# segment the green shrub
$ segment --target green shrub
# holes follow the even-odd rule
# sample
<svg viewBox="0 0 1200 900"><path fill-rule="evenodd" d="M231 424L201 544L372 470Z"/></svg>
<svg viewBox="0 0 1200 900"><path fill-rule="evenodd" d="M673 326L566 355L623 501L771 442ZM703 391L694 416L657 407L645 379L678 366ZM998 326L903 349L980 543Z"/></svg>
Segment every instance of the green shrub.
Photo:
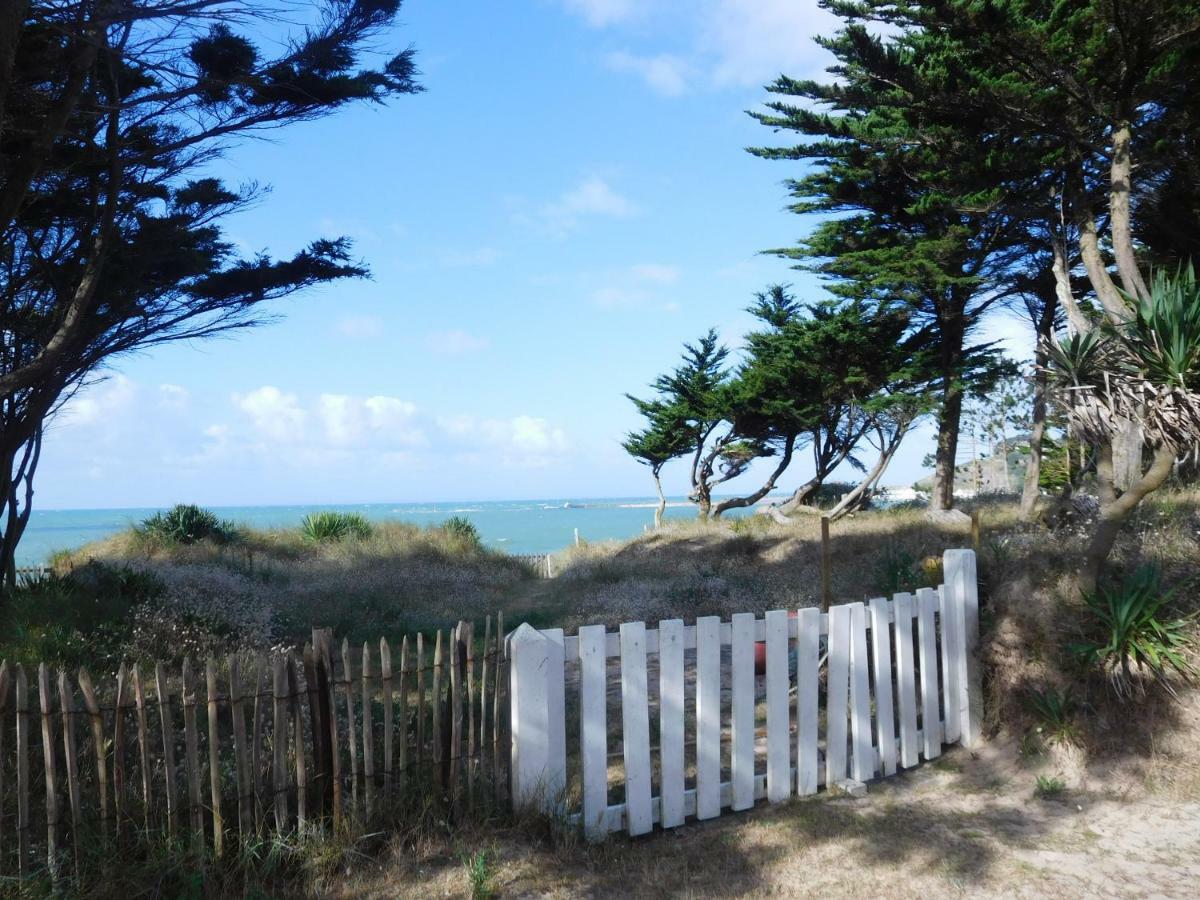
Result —
<svg viewBox="0 0 1200 900"><path fill-rule="evenodd" d="M351 538L361 540L370 536L373 528L362 514L331 511L308 513L301 522L301 532L307 540L318 542L336 541Z"/></svg>
<svg viewBox="0 0 1200 900"><path fill-rule="evenodd" d="M1040 776L1036 776L1034 795L1042 799L1056 799L1060 797L1065 793L1066 787L1065 783L1059 778L1051 776Z"/></svg>
<svg viewBox="0 0 1200 900"><path fill-rule="evenodd" d="M165 512L159 512L144 520L136 529L142 535L173 544L192 544L205 540L220 544L231 543L238 538L238 530L234 524L218 518L213 512L192 504L178 504Z"/></svg>
<svg viewBox="0 0 1200 900"><path fill-rule="evenodd" d="M1074 722L1077 707L1070 690L1059 691L1054 689L1039 690L1033 689L1027 696L1027 707L1038 720L1038 734L1047 741L1067 745L1075 742L1078 737L1078 730Z"/></svg>
<svg viewBox="0 0 1200 900"><path fill-rule="evenodd" d="M1163 590L1158 570L1153 566L1147 565L1138 569L1118 587L1100 589L1084 598L1087 612L1086 629L1095 636L1070 645L1069 649L1088 665L1100 665L1119 699L1125 700L1144 692L1146 675L1161 685L1174 697L1175 691L1169 680L1172 674L1190 678L1195 671L1185 654L1190 644L1189 633L1193 617L1164 617L1165 608L1175 589Z"/></svg>
<svg viewBox="0 0 1200 900"><path fill-rule="evenodd" d="M453 537L472 545L481 545L481 539L475 525L465 517L456 515L446 520L441 526L443 530Z"/></svg>

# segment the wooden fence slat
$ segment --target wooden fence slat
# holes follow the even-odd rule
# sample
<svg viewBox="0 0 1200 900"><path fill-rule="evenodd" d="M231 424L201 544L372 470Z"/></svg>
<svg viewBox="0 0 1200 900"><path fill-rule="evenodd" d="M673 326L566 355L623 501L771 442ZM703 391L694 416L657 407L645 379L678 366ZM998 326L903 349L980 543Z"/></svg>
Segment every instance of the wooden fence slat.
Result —
<svg viewBox="0 0 1200 900"><path fill-rule="evenodd" d="M266 789L265 780L266 756L263 744L268 696L270 692L269 668L265 654L258 654L257 664L254 668L254 720L251 727L250 764L254 782L254 830L261 835L266 823L266 812L263 802Z"/></svg>
<svg viewBox="0 0 1200 900"><path fill-rule="evenodd" d="M6 796L5 787L5 763L7 758L5 754L5 716L8 710L8 702L10 678L8 660L0 660L0 876L4 876L6 855L5 832L5 818L3 814L4 802Z"/></svg>
<svg viewBox="0 0 1200 900"><path fill-rule="evenodd" d="M493 700L493 738L492 743L494 791L496 805L502 804L506 791L506 786L503 774L504 756L501 751L502 716L501 695L506 691L508 670L506 665L507 647L505 637L503 611L497 611L495 682Z"/></svg>
<svg viewBox="0 0 1200 900"><path fill-rule="evenodd" d="M876 715L876 730L878 741L881 773L885 776L896 774L896 735L893 699L891 640L891 626L889 620L887 599L883 598L874 598L869 601L869 609L874 668L874 692Z"/></svg>
<svg viewBox="0 0 1200 900"><path fill-rule="evenodd" d="M961 734L959 705L962 641L960 630L962 626L961 617L955 614L950 593L943 584L937 592L939 613L939 645L942 679L944 732L943 737L945 743L951 744L960 740Z"/></svg>
<svg viewBox="0 0 1200 900"><path fill-rule="evenodd" d="M394 738L394 686L390 646L385 638L381 638L379 647L381 676L381 699L383 710L383 790L385 802L392 798Z"/></svg>
<svg viewBox="0 0 1200 900"><path fill-rule="evenodd" d="M789 617L786 610L772 610L765 614L767 704L767 790L769 802L776 803L789 798L792 790L790 755L791 743L790 739L789 648Z"/></svg>
<svg viewBox="0 0 1200 900"><path fill-rule="evenodd" d="M924 738L924 754L927 761L941 755L941 728L939 706L939 688L937 670L937 646L935 618L937 595L932 589L922 588L917 591L920 683L921 687L921 726Z"/></svg>
<svg viewBox="0 0 1200 900"><path fill-rule="evenodd" d="M847 775L847 718L851 635L850 608L843 604L829 608L826 721L826 786L831 787L844 780Z"/></svg>
<svg viewBox="0 0 1200 900"><path fill-rule="evenodd" d="M62 722L64 759L66 768L69 802L71 817L71 836L76 876L77 878L79 874L80 829L82 820L82 814L75 729L75 698L66 673L60 669L58 676L58 685Z"/></svg>
<svg viewBox="0 0 1200 900"><path fill-rule="evenodd" d="M93 748L96 762L98 797L102 836L107 840L109 807L108 800L108 773L102 715L90 673L84 667L77 672L77 679L89 717Z"/></svg>
<svg viewBox="0 0 1200 900"><path fill-rule="evenodd" d="M168 835L173 839L178 832L178 797L177 793L173 722L170 707L170 699L165 672L161 662L155 662L156 693L158 701L163 745L164 775L166 795ZM80 682L82 688L85 671L80 671ZM103 797L103 783L100 791Z"/></svg>
<svg viewBox="0 0 1200 900"><path fill-rule="evenodd" d="M625 770L625 802L628 833L632 836L649 832L653 826L651 796L651 784L648 695L646 660L646 630L643 622L621 624L620 630L623 742Z"/></svg>
<svg viewBox="0 0 1200 900"><path fill-rule="evenodd" d="M402 638L400 664L400 714L399 718L400 726L398 758L397 762L398 772L397 784L402 795L406 789L408 781L408 770L409 695L411 660L409 653L409 641L407 635Z"/></svg>
<svg viewBox="0 0 1200 900"><path fill-rule="evenodd" d="M313 754L313 792L315 812L318 819L325 815L326 767L324 756L327 729L322 718L318 681L313 644L306 643L302 652L302 662L305 679L305 690L309 714L311 742Z"/></svg>
<svg viewBox="0 0 1200 900"><path fill-rule="evenodd" d="M818 740L819 712L820 610L816 608L806 608L798 610L797 670L797 794L804 796L817 793L819 778L819 755Z"/></svg>
<svg viewBox="0 0 1200 900"><path fill-rule="evenodd" d="M685 754L684 733L685 696L684 679L684 626L682 620L676 619L659 622L660 801L660 823L665 828L675 827L684 823Z"/></svg>
<svg viewBox="0 0 1200 900"><path fill-rule="evenodd" d="M31 822L30 818L29 715L27 678L23 666L18 663L15 667L16 752L17 756L18 858L18 871L23 878L29 864Z"/></svg>
<svg viewBox="0 0 1200 900"><path fill-rule="evenodd" d="M126 804L127 792L126 769L125 711L128 701L128 674L124 661L118 668L116 693L113 718L113 740L112 749L114 816L116 833L119 838L126 813Z"/></svg>
<svg viewBox="0 0 1200 900"><path fill-rule="evenodd" d="M201 850L204 845L203 810L201 804L199 741L197 722L197 701L195 680L190 657L185 656L182 669L182 679L185 744L185 756L189 801L189 817L192 840L197 850Z"/></svg>
<svg viewBox="0 0 1200 900"><path fill-rule="evenodd" d="M460 620L451 632L450 651L450 746L449 750L450 770L450 790L453 804L457 807L460 795L460 768L463 743L462 674L463 667L465 623Z"/></svg>
<svg viewBox="0 0 1200 900"><path fill-rule="evenodd" d="M578 631L580 662L580 734L583 828L588 839L598 839L606 833L603 822L607 803L607 668L605 626L601 625L583 626Z"/></svg>
<svg viewBox="0 0 1200 900"><path fill-rule="evenodd" d="M566 794L566 727L565 692L565 640L563 628L546 629L543 634L550 643L548 666L547 705L549 713L549 760L547 786L548 797L559 803Z"/></svg>
<svg viewBox="0 0 1200 900"><path fill-rule="evenodd" d="M465 699L467 706L467 755L465 765L469 804L473 806L475 797L476 757L477 740L476 729L476 711L474 666L474 642L473 623L467 622L464 626L466 653L466 684Z"/></svg>
<svg viewBox="0 0 1200 900"><path fill-rule="evenodd" d="M478 754L477 761L481 785L486 781L487 757L488 681L489 665L489 655L492 641L491 628L491 616L487 615L485 619L485 630L480 661L480 691L478 737Z"/></svg>
<svg viewBox="0 0 1200 900"><path fill-rule="evenodd" d="M324 747L323 751L328 779L327 792L330 800L334 829L342 827L344 814L341 775L340 743L338 739L338 718L336 712L336 682L333 659L333 642L331 629L313 629L314 653L316 657L319 696L318 700L321 706L321 717L327 727L322 736Z"/></svg>
<svg viewBox="0 0 1200 900"><path fill-rule="evenodd" d="M58 878L58 843L59 801L57 785L56 755L54 751L52 708L52 701L48 668L44 662L39 664L38 673L39 702L41 713L41 727L46 803L45 807L47 835L47 862L52 878Z"/></svg>
<svg viewBox="0 0 1200 900"><path fill-rule="evenodd" d="M248 752L243 691L241 681L240 664L235 654L231 654L228 660L230 704L238 797L238 823L239 835L244 842L251 835L253 827L253 811L251 797L252 780L248 760Z"/></svg>
<svg viewBox="0 0 1200 900"><path fill-rule="evenodd" d="M721 663L720 618L715 616L697 618L696 626L697 651L696 656L696 815L700 820L719 816L721 807L721 777L720 754L721 726Z"/></svg>
<svg viewBox="0 0 1200 900"><path fill-rule="evenodd" d="M211 657L206 662L207 729L208 733L209 774L214 856L219 857L223 856L224 842L224 825L221 804L220 753L217 667L216 660Z"/></svg>
<svg viewBox="0 0 1200 900"><path fill-rule="evenodd" d="M306 825L308 816L308 784L303 721L300 703L301 696L297 666L294 655L290 651L287 655L287 670L289 702L294 731L294 743L293 748L295 767L297 822L297 829L303 831Z"/></svg>
<svg viewBox="0 0 1200 900"><path fill-rule="evenodd" d="M893 605L895 624L895 650L897 681L897 702L900 736L900 765L906 768L916 766L919 761L916 681L915 676L913 633L913 596L908 593L898 593L894 596Z"/></svg>
<svg viewBox="0 0 1200 900"><path fill-rule="evenodd" d="M344 697L347 715L347 730L349 757L349 773L351 788L351 809L356 813L359 809L359 798L358 785L360 770L358 760L356 715L354 706L353 669L348 639L344 638L342 643L341 652Z"/></svg>
<svg viewBox="0 0 1200 900"><path fill-rule="evenodd" d="M850 685L851 727L853 753L852 760L852 773L855 780L865 783L874 777L876 757L872 742L871 704L869 659L867 645L867 619L866 608L862 602L850 603L851 628Z"/></svg>
<svg viewBox="0 0 1200 900"><path fill-rule="evenodd" d="M736 811L750 809L754 803L756 690L755 659L755 615L751 613L738 613L731 616L731 733L730 742L732 799L731 808Z"/></svg>
<svg viewBox="0 0 1200 900"><path fill-rule="evenodd" d="M374 739L372 716L372 687L373 671L369 644L364 641L362 652L361 690L362 694L362 744L364 799L366 814L369 818L374 812Z"/></svg>
<svg viewBox="0 0 1200 900"><path fill-rule="evenodd" d="M286 760L288 738L287 717L287 684L284 657L277 653L272 660L272 682L273 716L272 745L273 753L272 776L273 800L276 828L279 833L285 832L288 822L288 806L287 802L288 782Z"/></svg>
<svg viewBox="0 0 1200 900"><path fill-rule="evenodd" d="M151 795L151 775L148 718L144 686L140 676L140 668L135 662L132 667L132 676L138 733L139 772L141 785L143 828L148 831L150 823Z"/></svg>
<svg viewBox="0 0 1200 900"><path fill-rule="evenodd" d="M416 637L416 742L415 753L418 776L423 775L425 759L425 744L426 740L425 713L426 693L424 635L419 632Z"/></svg>
<svg viewBox="0 0 1200 900"><path fill-rule="evenodd" d="M442 709L443 643L443 633L440 628L436 633L432 678L432 691L430 699L432 717L432 763L434 767L436 781L440 786L445 787L443 768Z"/></svg>

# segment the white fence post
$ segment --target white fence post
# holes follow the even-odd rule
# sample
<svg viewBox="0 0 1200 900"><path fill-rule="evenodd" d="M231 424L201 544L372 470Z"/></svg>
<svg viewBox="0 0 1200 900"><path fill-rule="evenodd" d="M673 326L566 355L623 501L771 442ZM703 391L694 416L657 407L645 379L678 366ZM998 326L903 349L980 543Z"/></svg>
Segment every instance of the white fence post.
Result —
<svg viewBox="0 0 1200 900"><path fill-rule="evenodd" d="M956 623L961 653L959 661L959 718L964 746L971 747L978 743L981 734L982 712L982 690L980 665L977 656L979 637L979 606L976 557L974 551L967 549L946 550L943 557L943 568L946 587L955 616L960 617Z"/></svg>
<svg viewBox="0 0 1200 900"><path fill-rule="evenodd" d="M557 780L552 772L551 713L549 708L551 664L556 648L552 642L527 623L523 623L513 634L511 640L511 770L513 805L519 808L531 806L549 812L558 799L550 794L550 786Z"/></svg>

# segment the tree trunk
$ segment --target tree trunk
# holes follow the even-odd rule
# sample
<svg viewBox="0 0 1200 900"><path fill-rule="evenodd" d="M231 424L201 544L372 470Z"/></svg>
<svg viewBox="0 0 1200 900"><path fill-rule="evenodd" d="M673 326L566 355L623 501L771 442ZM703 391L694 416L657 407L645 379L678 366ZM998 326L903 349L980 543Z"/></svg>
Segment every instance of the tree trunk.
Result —
<svg viewBox="0 0 1200 900"><path fill-rule="evenodd" d="M1102 503L1100 519L1086 552L1079 579L1080 590L1087 595L1096 590L1101 572L1124 522L1145 497L1163 485L1171 473L1176 455L1174 448L1161 446L1156 449L1150 469L1123 494L1107 503Z"/></svg>
<svg viewBox="0 0 1200 900"><path fill-rule="evenodd" d="M1020 510L1023 518L1030 521L1035 515L1040 494L1040 472L1042 460L1042 445L1045 433L1047 409L1048 378L1046 370L1049 363L1048 344L1053 335L1057 301L1062 299L1063 286L1059 274L1059 249L1055 247L1055 295L1043 297L1043 306L1035 326L1037 336L1031 417L1030 452L1025 474ZM1070 296L1069 280L1066 286L1066 293Z"/></svg>
<svg viewBox="0 0 1200 900"><path fill-rule="evenodd" d="M862 497L878 483L900 446L902 439L910 427L906 425L897 431L889 444L881 440L882 447L880 456L872 470L848 494L844 495L835 507L827 514L830 519L836 521L854 509Z"/></svg>
<svg viewBox="0 0 1200 900"><path fill-rule="evenodd" d="M1143 456L1143 436L1140 426L1133 420L1119 420L1112 439L1113 471L1113 484L1118 491L1129 491L1142 476Z"/></svg>
<svg viewBox="0 0 1200 900"><path fill-rule="evenodd" d="M1112 159L1110 167L1110 228L1114 255L1120 277L1126 293L1143 300L1149 297L1149 292L1138 266L1132 238L1130 201L1132 186L1131 128L1128 121L1122 121L1115 124L1112 130Z"/></svg>
<svg viewBox="0 0 1200 900"><path fill-rule="evenodd" d="M938 414L938 433L935 457L935 469L933 491L930 503L935 510L948 510L953 507L954 497L955 462L957 455L960 422L962 410L962 391L955 377L952 383L943 393L943 401Z"/></svg>
<svg viewBox="0 0 1200 900"><path fill-rule="evenodd" d="M743 508L755 504L768 494L774 487L778 479L788 467L792 459L796 436L789 436L785 443L784 450L779 463L769 477L759 489L748 495L742 497L732 498L719 502L713 510L713 518L719 518L727 510L735 508Z"/></svg>
<svg viewBox="0 0 1200 900"><path fill-rule="evenodd" d="M660 471L656 468L653 473L658 499L654 514L654 525L655 529L659 529L662 525L663 518L666 506L666 501L661 482Z"/></svg>

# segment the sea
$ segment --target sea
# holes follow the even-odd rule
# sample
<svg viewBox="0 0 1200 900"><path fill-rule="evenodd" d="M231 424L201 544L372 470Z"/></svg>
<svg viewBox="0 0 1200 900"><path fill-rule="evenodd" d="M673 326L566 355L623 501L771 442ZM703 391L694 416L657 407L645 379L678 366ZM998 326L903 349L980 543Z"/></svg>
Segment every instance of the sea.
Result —
<svg viewBox="0 0 1200 900"><path fill-rule="evenodd" d="M358 512L371 520L399 520L422 526L436 525L455 515L467 518L474 524L486 546L512 555L555 552L570 545L577 539L592 541L629 539L653 525L654 498L558 499L515 501L211 507L222 518L257 529L297 527L307 513L324 510ZM72 550L130 527L155 513L159 508L56 510L34 508L17 553L17 566L41 566L55 551ZM671 498L665 513L668 518L694 518L696 507L682 498ZM729 516L749 514L750 509L730 510Z"/></svg>

